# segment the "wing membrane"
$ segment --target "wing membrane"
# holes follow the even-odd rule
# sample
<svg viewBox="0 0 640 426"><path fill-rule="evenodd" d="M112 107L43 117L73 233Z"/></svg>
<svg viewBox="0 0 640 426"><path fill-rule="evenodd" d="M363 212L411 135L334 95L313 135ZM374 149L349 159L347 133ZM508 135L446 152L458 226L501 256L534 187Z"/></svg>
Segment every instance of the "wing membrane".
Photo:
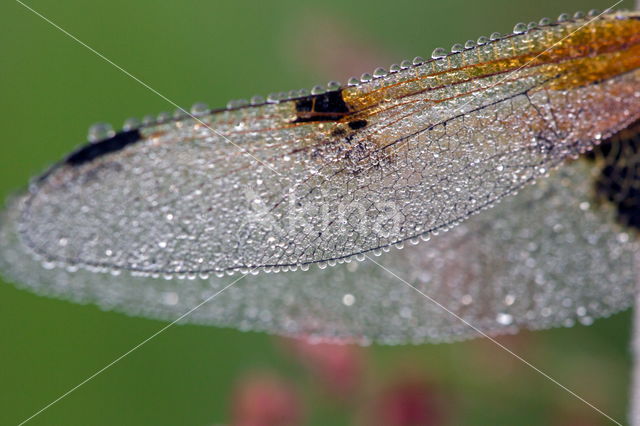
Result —
<svg viewBox="0 0 640 426"><path fill-rule="evenodd" d="M578 321L586 323L626 308L632 303L635 278L633 256L640 247L623 228L615 224L617 213L613 205L597 203L593 196L593 167L582 160L559 170L546 179L446 233L434 237L429 241L392 251L376 259L380 263L478 329L491 334L511 333L521 328L535 329L571 325ZM341 264L329 268L273 274L249 275L186 317L184 321L324 339L354 340L360 342L413 343L455 340L477 336L477 332L451 314L434 304L369 260ZM103 272L60 268L46 269L25 250L15 228L21 200L12 206L2 228L2 267L16 282L40 293L91 303L135 315L174 320L239 277L209 278L194 275L166 281L163 277L120 275L117 269ZM344 304L345 295L353 296L354 304Z"/></svg>

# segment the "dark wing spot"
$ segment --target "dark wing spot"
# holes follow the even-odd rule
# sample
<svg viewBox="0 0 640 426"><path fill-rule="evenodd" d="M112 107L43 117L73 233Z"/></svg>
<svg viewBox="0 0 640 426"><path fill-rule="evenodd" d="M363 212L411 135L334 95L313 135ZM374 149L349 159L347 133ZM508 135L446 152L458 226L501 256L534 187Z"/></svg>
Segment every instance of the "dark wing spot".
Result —
<svg viewBox="0 0 640 426"><path fill-rule="evenodd" d="M297 116L293 123L307 122L330 121L336 121L348 114L350 110L349 106L345 103L341 90L337 90L317 95L312 95L296 100L296 108Z"/></svg>
<svg viewBox="0 0 640 426"><path fill-rule="evenodd" d="M617 207L618 221L622 224L640 230L640 119L626 128L604 141L586 157L592 160L600 159L602 166L600 173L595 183L596 195L613 203Z"/></svg>
<svg viewBox="0 0 640 426"><path fill-rule="evenodd" d="M121 150L127 146L138 142L141 138L139 130L135 129L133 130L120 132L113 137L100 142L89 144L79 149L68 156L64 163L75 167L92 161L104 155L116 152Z"/></svg>
<svg viewBox="0 0 640 426"><path fill-rule="evenodd" d="M367 120L362 120L355 120L348 123L348 125L351 129L355 130L363 128L368 124Z"/></svg>

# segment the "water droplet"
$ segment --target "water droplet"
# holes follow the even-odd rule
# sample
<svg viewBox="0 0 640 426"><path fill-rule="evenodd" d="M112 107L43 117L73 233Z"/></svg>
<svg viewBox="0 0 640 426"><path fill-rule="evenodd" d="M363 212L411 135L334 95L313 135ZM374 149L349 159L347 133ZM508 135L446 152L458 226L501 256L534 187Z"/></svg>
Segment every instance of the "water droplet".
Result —
<svg viewBox="0 0 640 426"><path fill-rule="evenodd" d="M488 37L484 36L480 36L477 40L477 44L479 45L483 45L488 43L489 41Z"/></svg>
<svg viewBox="0 0 640 426"><path fill-rule="evenodd" d="M588 12L588 16L591 17L595 17L601 14L601 11L597 9L592 9Z"/></svg>
<svg viewBox="0 0 640 426"><path fill-rule="evenodd" d="M403 69L407 69L411 67L411 61L407 60L403 60L402 62L401 60L400 67Z"/></svg>
<svg viewBox="0 0 640 426"><path fill-rule="evenodd" d="M327 90L332 91L340 90L341 86L340 82L336 81L329 81L327 84Z"/></svg>
<svg viewBox="0 0 640 426"><path fill-rule="evenodd" d="M513 316L509 314L505 313L498 313L496 317L496 321L500 324L503 325L511 325L513 322Z"/></svg>
<svg viewBox="0 0 640 426"><path fill-rule="evenodd" d="M173 118L176 119L181 119L187 116L187 112L181 109L176 109L173 114Z"/></svg>
<svg viewBox="0 0 640 426"><path fill-rule="evenodd" d="M424 58L420 57L421 56L417 56L413 59L412 64L415 65L419 65L425 62Z"/></svg>
<svg viewBox="0 0 640 426"><path fill-rule="evenodd" d="M271 93L267 96L266 101L268 103L275 103L279 102L280 98L280 94L278 93Z"/></svg>
<svg viewBox="0 0 640 426"><path fill-rule="evenodd" d="M575 11L573 18L576 19L581 19L585 18L586 15L585 14L583 11L577 11L576 13Z"/></svg>
<svg viewBox="0 0 640 426"><path fill-rule="evenodd" d="M166 122L170 120L171 120L172 117L170 113L168 112L162 112L158 114L157 118L157 122L161 123L162 122Z"/></svg>
<svg viewBox="0 0 640 426"><path fill-rule="evenodd" d="M490 34L489 39L493 41L496 40L500 39L502 37L501 33L497 32L493 32L495 33Z"/></svg>
<svg viewBox="0 0 640 426"><path fill-rule="evenodd" d="M311 95L317 95L325 93L325 89L323 86L317 85L311 89Z"/></svg>
<svg viewBox="0 0 640 426"><path fill-rule="evenodd" d="M451 52L454 53L458 53L463 51L464 50L464 46L458 42L451 47Z"/></svg>
<svg viewBox="0 0 640 426"><path fill-rule="evenodd" d="M566 13L563 13L559 15L557 19L557 22L565 22L569 20L570 19L570 15Z"/></svg>
<svg viewBox="0 0 640 426"><path fill-rule="evenodd" d="M265 103L265 100L263 96L259 95L254 95L250 100L250 104L255 105L261 104Z"/></svg>
<svg viewBox="0 0 640 426"><path fill-rule="evenodd" d="M541 26L547 26L551 24L551 19L547 17L543 17L545 18L541 18L538 23Z"/></svg>
<svg viewBox="0 0 640 426"><path fill-rule="evenodd" d="M358 78L354 77L350 77L348 80L347 85L350 86L357 86L360 82L360 80Z"/></svg>
<svg viewBox="0 0 640 426"><path fill-rule="evenodd" d="M175 306L178 302L179 301L179 297L177 293L173 292L165 292L163 295L163 303L170 306Z"/></svg>
<svg viewBox="0 0 640 426"><path fill-rule="evenodd" d="M342 303L346 306L352 306L355 302L355 297L351 294L348 293L344 295L342 299Z"/></svg>
<svg viewBox="0 0 640 426"><path fill-rule="evenodd" d="M513 31L513 33L518 34L519 34L523 33L527 31L527 25L524 23L518 23L514 26Z"/></svg>
<svg viewBox="0 0 640 426"><path fill-rule="evenodd" d="M527 29L530 30L534 29L538 27L538 24L537 23L532 21L533 22L531 22L527 25Z"/></svg>
<svg viewBox="0 0 640 426"><path fill-rule="evenodd" d="M396 64L392 64L389 69L389 72L392 73L399 72L401 69L400 65Z"/></svg>
<svg viewBox="0 0 640 426"><path fill-rule="evenodd" d="M142 123L143 121L143 125L150 125L155 124L155 117L152 115L145 115L143 118Z"/></svg>
<svg viewBox="0 0 640 426"><path fill-rule="evenodd" d="M589 316L579 317L579 321L582 325L589 326L593 324L593 318Z"/></svg>
<svg viewBox="0 0 640 426"><path fill-rule="evenodd" d="M195 116L200 116L208 113L209 111L208 105L205 103L199 102L201 103L197 103L193 104L190 110L191 114Z"/></svg>
<svg viewBox="0 0 640 426"><path fill-rule="evenodd" d="M372 75L368 73L363 73L360 78L361 82L368 82L372 80Z"/></svg>
<svg viewBox="0 0 640 426"><path fill-rule="evenodd" d="M140 127L142 123L139 119L135 118L130 118L124 121L123 128L124 131L128 131L136 129Z"/></svg>
<svg viewBox="0 0 640 426"><path fill-rule="evenodd" d="M444 57L447 55L447 51L444 49L440 47L439 47L435 49L434 49L431 55L432 58L435 59L439 59Z"/></svg>
<svg viewBox="0 0 640 426"><path fill-rule="evenodd" d="M384 68L380 67L379 67L374 70L373 75L374 78L378 78L383 77L387 75L387 72Z"/></svg>
<svg viewBox="0 0 640 426"><path fill-rule="evenodd" d="M245 106L246 106L250 103L247 100L243 99L234 99L236 100L231 100L228 102L226 107L229 109L234 109L239 108Z"/></svg>
<svg viewBox="0 0 640 426"><path fill-rule="evenodd" d="M114 130L110 123L104 123L100 122L102 123L97 123L93 125L89 128L88 135L88 141L92 143L98 142L112 137L116 134Z"/></svg>
<svg viewBox="0 0 640 426"><path fill-rule="evenodd" d="M472 40L467 40L465 43L464 47L467 49L470 49L476 46L476 41Z"/></svg>

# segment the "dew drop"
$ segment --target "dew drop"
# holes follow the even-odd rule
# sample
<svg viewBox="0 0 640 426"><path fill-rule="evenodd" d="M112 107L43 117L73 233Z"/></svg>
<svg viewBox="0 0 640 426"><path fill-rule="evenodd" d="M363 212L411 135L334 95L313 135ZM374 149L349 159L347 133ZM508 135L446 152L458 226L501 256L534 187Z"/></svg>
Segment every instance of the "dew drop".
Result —
<svg viewBox="0 0 640 426"><path fill-rule="evenodd" d="M462 52L465 48L462 44L456 43L451 48L451 52L453 53L457 53Z"/></svg>
<svg viewBox="0 0 640 426"><path fill-rule="evenodd" d="M165 305L174 306L178 304L179 298L178 294L174 292L165 292L163 295L163 302Z"/></svg>
<svg viewBox="0 0 640 426"><path fill-rule="evenodd" d="M415 65L419 65L425 62L424 58L420 57L421 56L417 56L413 59L412 64Z"/></svg>
<svg viewBox="0 0 640 426"><path fill-rule="evenodd" d="M326 91L324 87L320 85L315 85L311 90L311 95L319 95L325 93L325 91Z"/></svg>
<svg viewBox="0 0 640 426"><path fill-rule="evenodd" d="M155 124L155 117L152 115L145 115L143 118L142 123L143 121L143 125L150 125Z"/></svg>
<svg viewBox="0 0 640 426"><path fill-rule="evenodd" d="M342 303L346 306L352 306L355 302L355 297L351 294L348 293L344 295L342 299Z"/></svg>
<svg viewBox="0 0 640 426"><path fill-rule="evenodd" d="M336 81L329 81L327 84L327 90L332 91L340 90L341 86L340 82Z"/></svg>
<svg viewBox="0 0 640 426"><path fill-rule="evenodd" d="M411 67L411 61L407 60L403 60L402 62L401 60L400 67L403 69L407 69Z"/></svg>
<svg viewBox="0 0 640 426"><path fill-rule="evenodd" d="M379 78L383 77L387 75L387 72L384 68L380 67L379 67L374 70L373 75L374 78Z"/></svg>
<svg viewBox="0 0 640 426"><path fill-rule="evenodd" d="M510 306L515 302L515 296L510 294L509 294L505 296L504 301L505 305Z"/></svg>
<svg viewBox="0 0 640 426"><path fill-rule="evenodd" d="M266 101L268 103L275 103L279 102L280 98L280 94L278 93L271 93L267 96Z"/></svg>
<svg viewBox="0 0 640 426"><path fill-rule="evenodd" d="M545 18L541 18L538 23L541 26L547 26L551 24L551 19L547 17L543 17Z"/></svg>
<svg viewBox="0 0 640 426"><path fill-rule="evenodd" d="M208 105L205 103L199 102L201 103L197 103L193 104L190 110L191 114L195 116L200 116L208 113L209 111Z"/></svg>
<svg viewBox="0 0 640 426"><path fill-rule="evenodd" d="M465 49L470 49L476 46L476 41L472 40L467 40L464 45Z"/></svg>
<svg viewBox="0 0 640 426"><path fill-rule="evenodd" d="M226 106L229 109L234 109L242 107L248 105L249 103L247 100L243 99L235 99L229 101Z"/></svg>
<svg viewBox="0 0 640 426"><path fill-rule="evenodd" d="M519 34L523 33L527 31L527 25L524 23L518 23L514 26L513 31L513 33L518 34Z"/></svg>
<svg viewBox="0 0 640 426"><path fill-rule="evenodd" d="M363 73L360 78L361 82L368 82L372 80L372 75L368 73Z"/></svg>
<svg viewBox="0 0 640 426"><path fill-rule="evenodd" d="M263 96L259 95L254 95L250 100L250 104L252 105L256 105L265 103L265 100Z"/></svg>
<svg viewBox="0 0 640 426"><path fill-rule="evenodd" d="M501 33L497 32L493 32L489 37L490 40L494 41L500 39L502 37Z"/></svg>
<svg viewBox="0 0 640 426"><path fill-rule="evenodd" d="M513 316L509 314L505 313L498 313L496 317L496 321L500 324L503 325L511 325L513 322Z"/></svg>
<svg viewBox="0 0 640 426"><path fill-rule="evenodd" d="M446 57L447 53L448 52L444 49L440 47L439 47L435 49L434 49L431 55L432 58L435 59L440 59Z"/></svg>
<svg viewBox="0 0 640 426"><path fill-rule="evenodd" d="M179 108L180 109L176 109L173 113L173 118L176 119L181 119L187 116L187 115L186 111L183 110Z"/></svg>
<svg viewBox="0 0 640 426"><path fill-rule="evenodd" d="M161 123L169 121L172 117L170 113L168 112L162 112L158 114L157 118L157 122Z"/></svg>
<svg viewBox="0 0 640 426"><path fill-rule="evenodd" d="M142 123L139 119L135 118L130 118L124 121L123 128L124 131L128 131L136 129L140 127Z"/></svg>
<svg viewBox="0 0 640 426"><path fill-rule="evenodd" d="M89 129L88 134L88 141L92 143L98 142L109 138L114 136L115 132L111 124L107 123L100 122L92 125Z"/></svg>

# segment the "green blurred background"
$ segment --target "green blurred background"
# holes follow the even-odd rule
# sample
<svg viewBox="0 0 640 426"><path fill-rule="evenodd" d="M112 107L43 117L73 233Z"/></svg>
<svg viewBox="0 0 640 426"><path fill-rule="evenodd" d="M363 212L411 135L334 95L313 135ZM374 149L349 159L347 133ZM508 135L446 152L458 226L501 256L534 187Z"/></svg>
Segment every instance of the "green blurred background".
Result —
<svg viewBox="0 0 640 426"><path fill-rule="evenodd" d="M496 31L508 32L516 22L593 8L605 9L611 3L596 0L478 1L290 1L254 2L117 0L101 2L31 0L26 3L182 107L201 100L222 107L228 99L304 87L364 72L417 55L428 56L434 47L447 46ZM405 376L424 382L442 415L433 424L489 425L610 425L604 417L489 342L480 340L455 344L368 348L361 354L362 376L357 397L336 397L279 339L260 334L197 326L177 326L168 330L32 420L33 425L216 425L233 423L233 406L239 387L256 373L276 377L292 389L300 401L304 425L365 424L386 384ZM13 0L0 4L1 76L0 195L4 198L85 139L88 124L106 120L118 127L126 118L175 108ZM135 318L36 296L0 282L0 424L17 424L165 325L161 322ZM616 419L625 422L630 371L630 312L588 326L520 334L500 341Z"/></svg>

